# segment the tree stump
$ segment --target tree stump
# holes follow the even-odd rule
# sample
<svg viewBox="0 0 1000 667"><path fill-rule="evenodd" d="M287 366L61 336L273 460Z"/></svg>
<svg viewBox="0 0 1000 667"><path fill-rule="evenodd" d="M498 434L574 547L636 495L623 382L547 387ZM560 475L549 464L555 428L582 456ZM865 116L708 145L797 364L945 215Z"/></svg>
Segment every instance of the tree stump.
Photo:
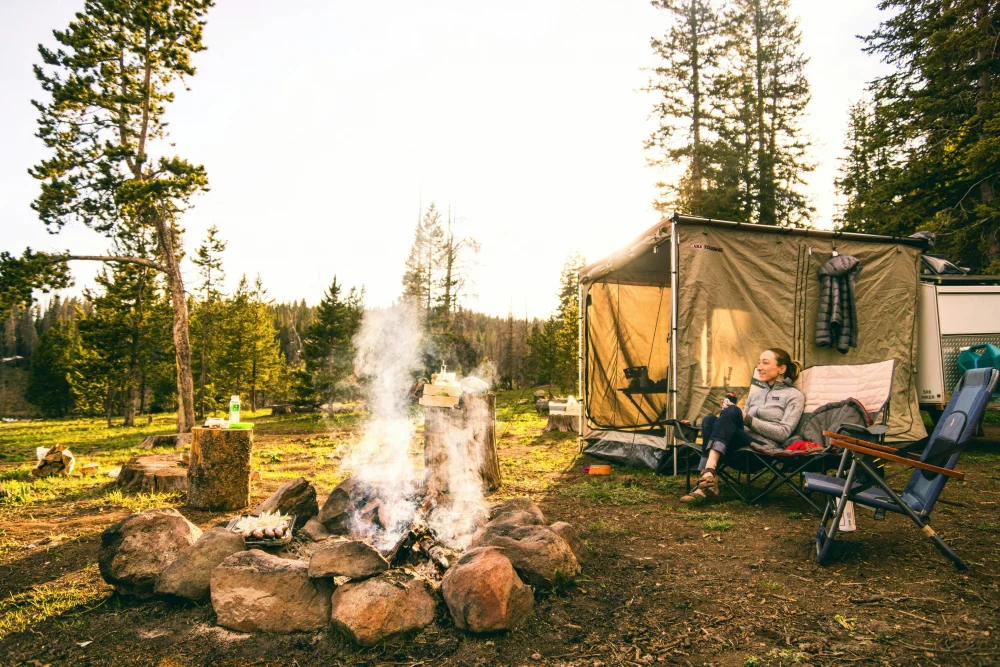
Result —
<svg viewBox="0 0 1000 667"><path fill-rule="evenodd" d="M487 491L494 491L501 486L500 468L496 446L495 425L495 394L477 395L465 394L460 408L425 407L425 447L424 454L425 478L430 488L445 494L448 489L448 466L452 446L459 445L458 454L479 460L479 471Z"/></svg>
<svg viewBox="0 0 1000 667"><path fill-rule="evenodd" d="M579 415L561 414L550 414L546 425L543 430L545 432L553 431L566 432L580 432L580 422L581 418Z"/></svg>
<svg viewBox="0 0 1000 667"><path fill-rule="evenodd" d="M188 489L187 467L180 462L176 454L162 454L146 456L135 457L123 466L115 482L123 491L148 493L157 492L163 493L184 492Z"/></svg>
<svg viewBox="0 0 1000 667"><path fill-rule="evenodd" d="M219 429L193 428L192 433L190 459L187 476L188 482L188 506L199 509L214 510L232 510L246 508L249 503L253 429Z"/></svg>

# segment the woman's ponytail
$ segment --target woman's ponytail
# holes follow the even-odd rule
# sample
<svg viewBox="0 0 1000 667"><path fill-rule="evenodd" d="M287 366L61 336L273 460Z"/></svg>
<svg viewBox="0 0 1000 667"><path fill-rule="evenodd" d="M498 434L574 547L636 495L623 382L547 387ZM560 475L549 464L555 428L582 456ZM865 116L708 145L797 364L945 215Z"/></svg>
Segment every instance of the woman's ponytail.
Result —
<svg viewBox="0 0 1000 667"><path fill-rule="evenodd" d="M802 368L801 363L792 359L789 353L783 349L779 348L768 348L775 356L777 365L787 367L783 377L792 384L796 381Z"/></svg>

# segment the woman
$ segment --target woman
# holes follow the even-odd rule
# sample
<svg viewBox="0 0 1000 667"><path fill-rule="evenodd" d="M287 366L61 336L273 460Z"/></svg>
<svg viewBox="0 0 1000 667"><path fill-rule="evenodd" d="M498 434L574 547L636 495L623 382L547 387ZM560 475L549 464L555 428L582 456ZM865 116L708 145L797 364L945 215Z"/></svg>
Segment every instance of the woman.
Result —
<svg viewBox="0 0 1000 667"><path fill-rule="evenodd" d="M703 454L699 467L702 473L695 490L681 498L681 502L689 502L699 498L714 498L719 496L717 469L720 460L728 449L734 450L748 446L753 441L780 445L794 430L803 412L805 402L803 394L793 386L799 372L798 366L784 349L771 348L760 354L756 377L768 387L752 393L747 398L744 411L734 404L724 401L720 416L708 415L702 422Z"/></svg>

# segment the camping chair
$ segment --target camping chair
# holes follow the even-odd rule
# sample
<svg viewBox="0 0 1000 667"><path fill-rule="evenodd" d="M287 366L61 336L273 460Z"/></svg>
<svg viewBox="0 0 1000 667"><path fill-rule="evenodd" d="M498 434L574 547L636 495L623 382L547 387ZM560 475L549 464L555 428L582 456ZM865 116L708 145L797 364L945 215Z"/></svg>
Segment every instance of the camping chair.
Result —
<svg viewBox="0 0 1000 667"><path fill-rule="evenodd" d="M836 537L841 516L848 500L876 510L875 519L884 518L886 510L907 515L935 545L960 571L968 568L929 525L930 514L949 477L964 479L964 473L955 472L954 468L969 439L975 436L988 402L1000 379L1000 370L985 368L968 370L958 384L937 426L918 460L907 458L901 450L834 433L826 433L834 444L844 449L837 476L805 473L805 490L829 496L816 536L817 564L826 564ZM895 493L872 465L878 458L915 468L902 494ZM846 468L846 479L842 477Z"/></svg>
<svg viewBox="0 0 1000 667"><path fill-rule="evenodd" d="M887 432L895 362L889 360L865 364L815 366L802 371L797 386L805 397L805 411L792 435L779 447L755 442L749 447L726 454L717 473L745 504L754 504L785 485L804 500L818 513L822 514L823 508L810 498L803 485L803 474L807 472L823 472L835 468L841 455L827 436L821 434L828 430L882 443ZM701 446L695 442L700 428L683 424L675 430L683 439L682 445L701 454ZM812 433L820 448L809 450L786 450L787 446ZM834 413L828 409L838 405L857 406L851 419L846 411ZM692 488L689 455L686 464L686 481L688 492ZM809 424L815 420L828 419L831 414L839 414L844 420ZM759 385L753 385L749 393L762 390ZM759 479L764 486L754 486ZM823 423L827 427L817 430Z"/></svg>

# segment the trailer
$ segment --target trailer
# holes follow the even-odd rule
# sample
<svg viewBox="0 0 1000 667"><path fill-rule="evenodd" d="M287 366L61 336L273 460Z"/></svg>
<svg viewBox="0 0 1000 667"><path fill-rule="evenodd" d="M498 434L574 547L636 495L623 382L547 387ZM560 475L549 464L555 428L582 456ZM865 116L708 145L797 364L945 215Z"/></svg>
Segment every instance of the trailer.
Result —
<svg viewBox="0 0 1000 667"><path fill-rule="evenodd" d="M948 402L960 376L957 360L960 354L971 347L987 343L1000 347L1000 276L969 275L965 270L940 257L926 254L923 258L918 312L917 385L920 408L928 413L935 423ZM991 410L1000 410L1000 400L994 398L990 405Z"/></svg>

